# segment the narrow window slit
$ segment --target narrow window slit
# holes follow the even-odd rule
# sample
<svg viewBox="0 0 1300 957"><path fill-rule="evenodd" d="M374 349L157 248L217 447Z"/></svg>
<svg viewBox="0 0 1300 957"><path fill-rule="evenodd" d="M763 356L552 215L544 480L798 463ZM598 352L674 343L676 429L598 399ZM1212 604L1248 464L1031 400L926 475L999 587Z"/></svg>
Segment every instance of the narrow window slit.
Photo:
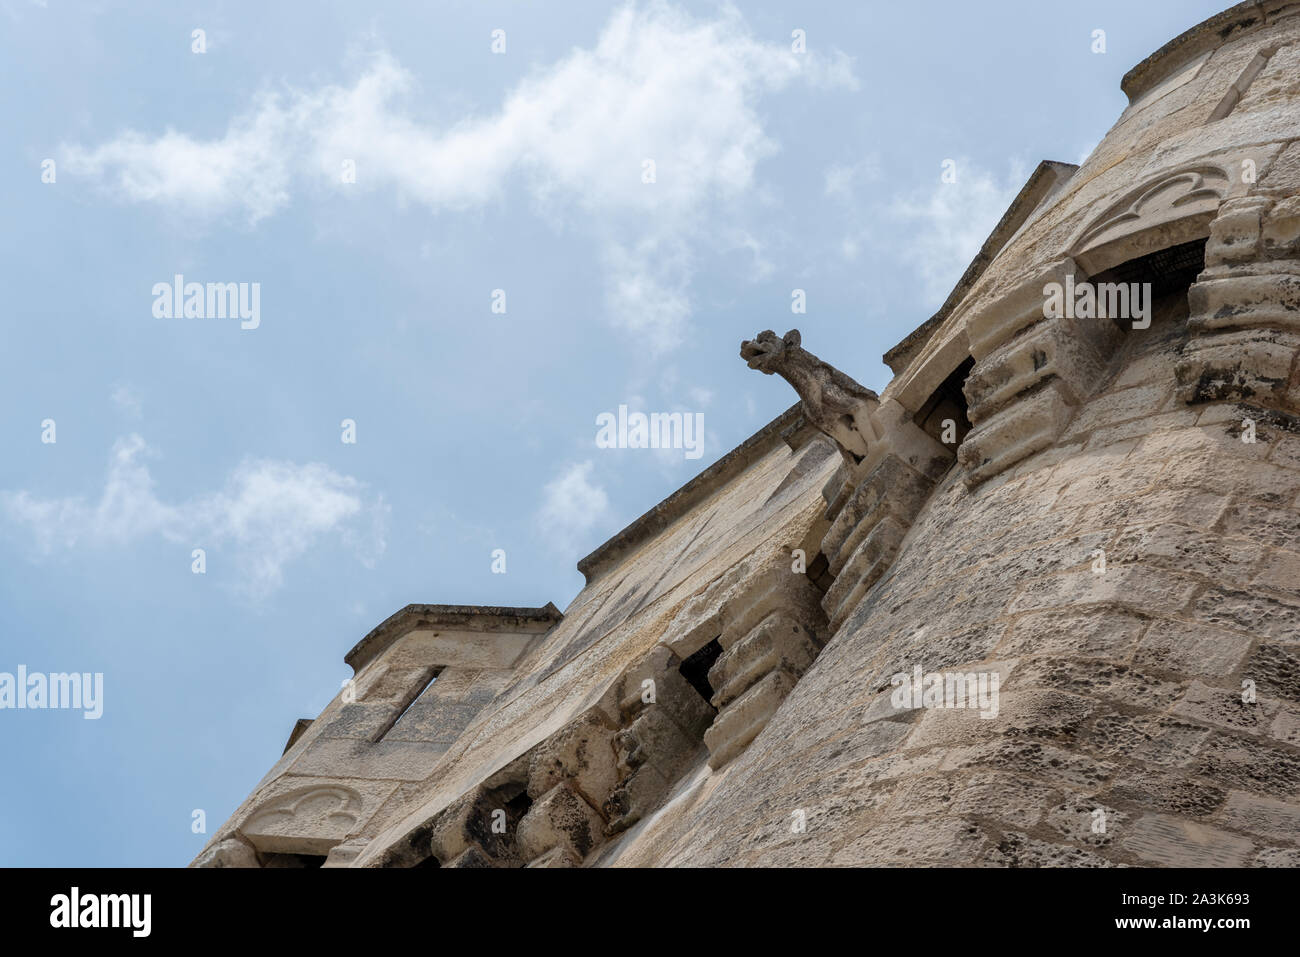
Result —
<svg viewBox="0 0 1300 957"><path fill-rule="evenodd" d="M426 680L419 684L409 698L405 700L389 722L385 724L373 739L376 743L382 740L411 708L434 684L443 669L437 666L429 674Z"/></svg>

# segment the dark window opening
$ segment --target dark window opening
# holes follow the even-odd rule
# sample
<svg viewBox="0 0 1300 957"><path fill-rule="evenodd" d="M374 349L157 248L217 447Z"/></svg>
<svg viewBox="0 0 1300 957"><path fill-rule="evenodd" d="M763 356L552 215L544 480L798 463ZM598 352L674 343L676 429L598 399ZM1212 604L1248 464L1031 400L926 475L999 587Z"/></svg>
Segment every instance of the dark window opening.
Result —
<svg viewBox="0 0 1300 957"><path fill-rule="evenodd" d="M504 807L507 813L507 819L512 822L518 820L524 816L531 807L532 801L526 790L521 790L518 794L506 801Z"/></svg>
<svg viewBox="0 0 1300 957"><path fill-rule="evenodd" d="M428 674L427 679L417 685L411 694L396 711L391 720L384 725L373 740L377 742L382 740L411 708L434 684L443 669L435 666Z"/></svg>
<svg viewBox="0 0 1300 957"><path fill-rule="evenodd" d="M1158 299L1171 293L1184 291L1193 284L1204 267L1206 239L1198 239L1149 254L1123 263L1090 278L1090 282L1097 286L1103 283L1151 283L1152 299ZM1114 317L1122 329L1128 330L1132 325L1127 317Z"/></svg>
<svg viewBox="0 0 1300 957"><path fill-rule="evenodd" d="M921 407L914 417L915 422L922 430L954 452L971 428L968 416L968 406L963 387L974 365L974 357L969 357L953 370Z"/></svg>
<svg viewBox="0 0 1300 957"><path fill-rule="evenodd" d="M326 862L326 856L320 855L285 853L270 853L262 855L262 867L267 868L319 868Z"/></svg>
<svg viewBox="0 0 1300 957"><path fill-rule="evenodd" d="M824 595L834 580L834 576L830 573L828 560L823 553L819 552L807 567L805 574L812 582L815 587Z"/></svg>
<svg viewBox="0 0 1300 957"><path fill-rule="evenodd" d="M518 823L529 811L533 802L526 789L526 780L514 780L504 782L488 791L476 805L475 812L471 814L466 824L467 833L490 859L504 860L513 857L517 853L514 844Z"/></svg>
<svg viewBox="0 0 1300 957"><path fill-rule="evenodd" d="M723 652L719 640L715 638L682 661L679 670L682 675L705 701L710 703L714 693L708 679L708 672Z"/></svg>
<svg viewBox="0 0 1300 957"><path fill-rule="evenodd" d="M431 844L432 824L426 823L409 832L406 837L391 847L385 854L380 866L387 868L404 868L441 866L441 862L431 855Z"/></svg>

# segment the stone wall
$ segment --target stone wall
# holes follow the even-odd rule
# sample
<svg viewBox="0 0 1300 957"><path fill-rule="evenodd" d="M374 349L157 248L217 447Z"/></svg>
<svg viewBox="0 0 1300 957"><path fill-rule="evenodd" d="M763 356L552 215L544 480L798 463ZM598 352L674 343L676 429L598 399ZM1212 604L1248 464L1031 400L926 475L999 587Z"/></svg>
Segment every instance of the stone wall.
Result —
<svg viewBox="0 0 1300 957"><path fill-rule="evenodd" d="M684 660L727 632L732 652L713 662L742 692L771 672L795 676L807 662L789 642L745 641L744 603L763 599L762 581L777 581L805 596L821 594L806 574L792 572L795 550L816 554L825 503L821 492L837 466L833 448L803 427L796 409L789 411L582 563L590 581L562 616L547 621L547 609L457 609L481 624L452 628L453 646L479 665L471 680L455 680L458 705L490 684L494 693L486 707L479 700L450 745L435 723L419 720L413 740L370 740L369 735L405 704L404 695L427 679L428 669L448 663L448 647L431 644L429 614L445 615L447 606L411 606L368 635L347 657L358 670L350 703L346 687L288 748L284 756L215 835L195 863L200 866L267 866L266 853L330 856L325 866L518 865L543 856L549 864L574 862L551 816L586 834L570 846L585 853L656 806L685 769L709 759L704 737L717 708L681 675ZM255 828L290 795L329 785L350 805L336 814L328 791L307 802L291 824L279 826L286 839L268 843ZM736 737L777 702L736 712L729 697L716 706L750 717ZM494 811L504 815L505 833L493 832ZM642 702L645 681L653 682L652 702ZM436 690L453 671L443 670L431 690Z"/></svg>
<svg viewBox="0 0 1300 957"><path fill-rule="evenodd" d="M648 829L616 859L624 864L873 865L1175 865L1300 864L1300 476L1300 418L1236 401L1189 406L1181 399L1174 371L1188 339L1186 303L1173 300L1142 335L1130 333L1105 384L1089 399L1057 445L971 491L954 471L914 523L901 555L822 653L763 732L720 781L681 796L670 820ZM999 714L989 721L973 710L895 709L891 676L920 665L925 672L996 671L1001 677ZM1255 421L1255 443L1241 442L1245 418ZM1242 703L1244 681L1254 682L1255 703ZM1105 833L1093 833L1098 809L1104 814Z"/></svg>

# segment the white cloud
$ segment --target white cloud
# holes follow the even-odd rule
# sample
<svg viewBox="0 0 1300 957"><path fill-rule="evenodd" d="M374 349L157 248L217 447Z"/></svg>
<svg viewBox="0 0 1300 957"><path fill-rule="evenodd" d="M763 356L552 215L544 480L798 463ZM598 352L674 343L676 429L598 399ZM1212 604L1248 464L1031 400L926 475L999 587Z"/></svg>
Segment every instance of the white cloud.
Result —
<svg viewBox="0 0 1300 957"><path fill-rule="evenodd" d="M541 204L567 202L592 212L622 211L641 215L691 211L706 196L739 194L751 187L757 162L777 149L764 132L756 107L759 96L801 80L823 87L854 85L847 59L794 55L786 46L755 41L735 8L724 8L715 21L698 20L665 3L626 7L614 13L591 49L579 49L520 83L494 113L439 129L423 126L403 112L398 102L415 91L416 79L389 56L380 54L352 88L331 87L298 98L296 110L311 133L320 175L337 184L339 157L353 157L358 163L358 184L392 185L434 209L476 206L495 198L510 173L522 175ZM655 183L642 182L644 160L656 162Z"/></svg>
<svg viewBox="0 0 1300 957"><path fill-rule="evenodd" d="M142 413L142 401L138 391L127 383L116 383L110 394L110 399L117 408L124 413L134 418L138 418Z"/></svg>
<svg viewBox="0 0 1300 957"><path fill-rule="evenodd" d="M688 393L693 402L701 409L708 407L714 399L714 392L707 388L699 386L689 388Z"/></svg>
<svg viewBox="0 0 1300 957"><path fill-rule="evenodd" d="M879 179L881 173L878 159L874 156L868 156L854 164L833 164L824 171L824 195L839 199L852 199L859 185Z"/></svg>
<svg viewBox="0 0 1300 957"><path fill-rule="evenodd" d="M630 248L613 242L606 248L607 282L607 305L610 321L631 334L651 356L659 356L669 351L684 335L691 313L689 290L691 252L685 243L668 239L646 238Z"/></svg>
<svg viewBox="0 0 1300 957"><path fill-rule="evenodd" d="M95 148L65 147L65 170L109 183L123 199L215 216L239 211L253 224L283 208L290 201L290 185L301 176L321 188L360 191L381 189L439 211L470 209L495 201L513 176L527 185L539 211L558 224L579 216L606 248L609 312L615 324L632 331L651 354L663 353L678 342L691 312L688 290L693 247L713 234L712 204L727 204L753 190L756 165L778 148L765 132L757 105L763 95L801 81L815 88L857 87L848 59L842 55L793 54L787 44L755 40L735 7L726 6L711 20L698 19L664 2L616 10L590 49L577 49L519 83L493 112L437 127L420 120L407 107L419 94L416 77L385 52L374 55L352 84L263 94L216 139L200 140L169 129L159 137L131 131ZM342 161L356 161L356 184L341 183ZM655 182L643 183L643 161L655 161ZM647 265L646 254L666 253L666 262Z"/></svg>
<svg viewBox="0 0 1300 957"><path fill-rule="evenodd" d="M956 183L937 182L931 189L895 201L888 212L897 225L893 232L899 252L922 280L924 297L937 305L946 298L1022 186L1028 174L1021 164L1013 164L1006 179L1000 182L994 175L958 159Z"/></svg>
<svg viewBox="0 0 1300 957"><path fill-rule="evenodd" d="M761 282L769 279L775 270L775 265L764 253L764 243L747 231L743 230L731 231L728 237L729 243L733 248L743 250L750 254L749 280L753 282Z"/></svg>
<svg viewBox="0 0 1300 957"><path fill-rule="evenodd" d="M289 200L292 114L282 109L276 96L261 95L249 112L233 119L222 139L198 140L170 129L155 138L132 130L91 150L78 145L62 147L64 168L69 173L107 181L124 201L157 203L187 214L216 217L233 209L242 210L252 224L280 210Z"/></svg>
<svg viewBox="0 0 1300 957"><path fill-rule="evenodd" d="M26 491L0 492L0 514L8 523L29 529L38 551L44 554L82 544L94 547L117 547L154 537L191 547L230 547L241 590L256 598L265 596L283 585L285 567L333 532L364 564L371 565L383 551L388 509L381 499L366 501L359 482L316 463L303 465L265 460L245 460L228 477L223 488L177 504L167 504L156 495L152 476L141 460L153 454L143 439L133 433L114 444L103 490L95 503L80 497L41 499Z"/></svg>
<svg viewBox="0 0 1300 957"><path fill-rule="evenodd" d="M591 481L593 463L589 460L570 466L544 488L542 504L537 514L538 525L558 550L568 552L584 543L589 531L609 518L610 510L608 496L602 487Z"/></svg>
<svg viewBox="0 0 1300 957"><path fill-rule="evenodd" d="M353 550L363 563L370 567L383 551L387 509L380 501L367 505L361 497L361 483L318 463L298 464L250 459L238 466L229 478L224 489L195 503L192 510L199 528L208 528L217 542L232 541L248 563L245 574L256 590L273 590L282 584L284 567L332 532L337 532L343 544Z"/></svg>

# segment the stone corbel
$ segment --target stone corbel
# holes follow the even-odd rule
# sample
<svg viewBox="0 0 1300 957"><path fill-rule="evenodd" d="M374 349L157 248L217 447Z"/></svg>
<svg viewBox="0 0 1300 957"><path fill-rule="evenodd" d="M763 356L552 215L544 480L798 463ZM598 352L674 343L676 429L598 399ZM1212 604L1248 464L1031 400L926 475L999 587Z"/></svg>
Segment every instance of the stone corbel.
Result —
<svg viewBox="0 0 1300 957"><path fill-rule="evenodd" d="M602 806L610 834L618 833L637 822L663 799L680 776L699 758L703 736L714 716L714 711L681 674L682 659L668 647L660 644L627 669L602 701L602 709L615 718L619 729L612 738L617 778Z"/></svg>
<svg viewBox="0 0 1300 957"><path fill-rule="evenodd" d="M715 640L721 648L707 675L712 694L711 703L718 713L702 736L709 752L708 765L717 770L743 751L765 725L819 653L827 637L826 621L820 606L821 593L808 577L797 570L787 549L774 554L749 556L684 605L667 629L667 646L685 659Z"/></svg>
<svg viewBox="0 0 1300 957"><path fill-rule="evenodd" d="M953 463L953 452L917 426L910 411L891 398L881 403L870 418L872 437L867 455L851 470L838 495L830 501L825 517L831 523L820 547L835 578L822 601L833 634L866 594L893 562L904 537L938 481Z"/></svg>
<svg viewBox="0 0 1300 957"><path fill-rule="evenodd" d="M1189 291L1189 332L1191 337L1176 368L1181 398L1189 404L1242 399L1290 411L1300 409L1300 384L1297 380L1296 360L1300 352L1300 196L1278 197L1254 195L1225 201L1212 225L1206 248L1206 267Z"/></svg>
<svg viewBox="0 0 1300 957"><path fill-rule="evenodd" d="M914 413L892 398L883 400L829 364L802 349L797 329L780 338L768 330L741 345L741 355L753 369L785 377L799 394L807 419L840 447L845 462L823 494L829 503L825 516L830 525L821 545L835 579L821 601L833 633L891 563L907 530L937 482L953 463L953 452L921 429L914 421Z"/></svg>
<svg viewBox="0 0 1300 957"><path fill-rule="evenodd" d="M711 767L717 770L746 748L768 722L819 653L826 638L826 622L819 605L821 596L808 577L795 571L783 555L733 593L722 619L724 624L718 640L722 650L707 675L714 692L711 703L719 712L704 734Z"/></svg>
<svg viewBox="0 0 1300 957"><path fill-rule="evenodd" d="M971 488L1054 443L1097 384L1124 334L1110 319L1047 317L1045 308L1050 284L1071 285L1086 278L1073 260L1066 257L1023 279L1011 292L976 309L967 320L967 335L975 365L964 387L972 429L958 451L958 461L966 471L965 482Z"/></svg>

